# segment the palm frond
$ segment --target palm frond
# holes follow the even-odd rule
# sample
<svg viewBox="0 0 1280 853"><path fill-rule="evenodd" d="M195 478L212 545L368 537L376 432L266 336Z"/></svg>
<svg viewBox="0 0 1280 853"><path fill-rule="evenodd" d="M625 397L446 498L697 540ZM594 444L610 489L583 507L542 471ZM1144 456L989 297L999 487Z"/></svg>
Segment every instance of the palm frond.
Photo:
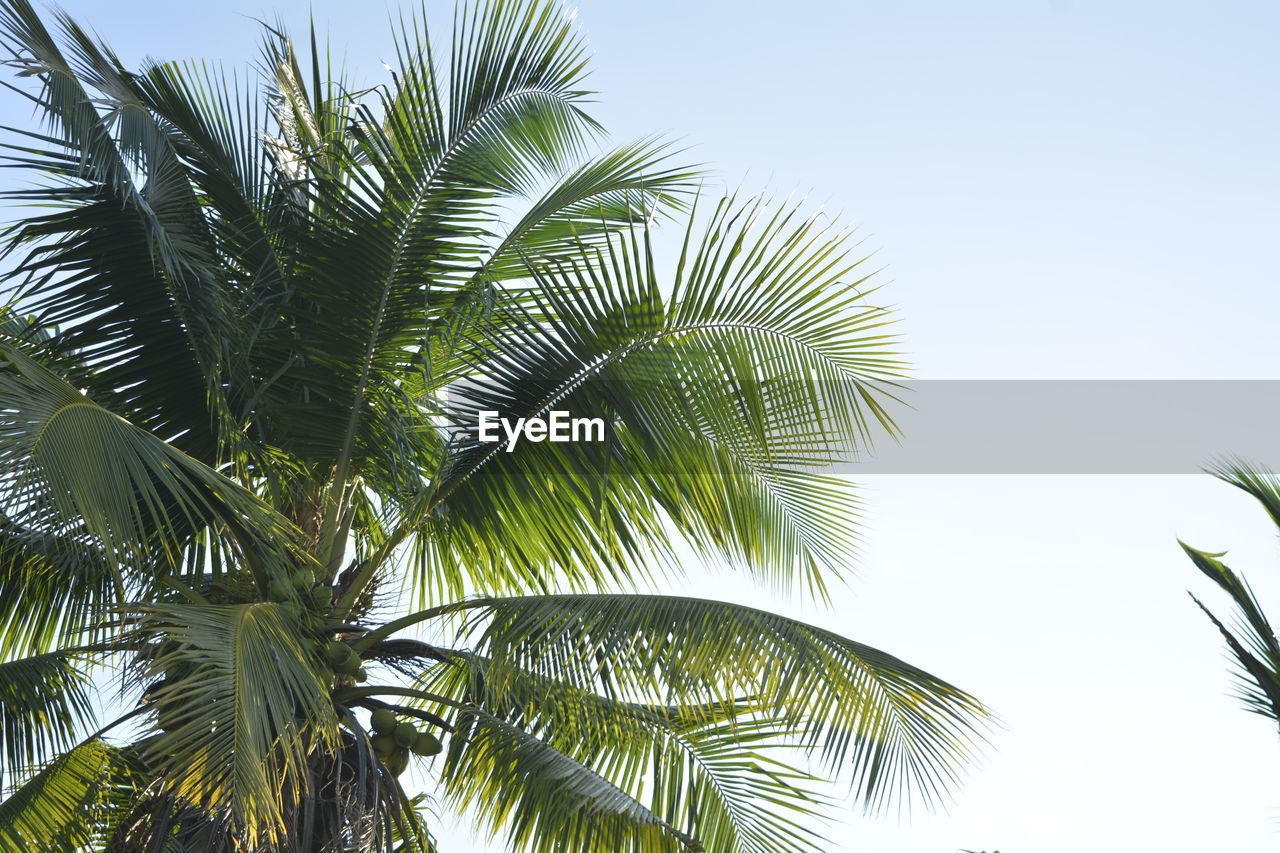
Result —
<svg viewBox="0 0 1280 853"><path fill-rule="evenodd" d="M562 253L582 257L581 244L595 242L658 216L667 216L686 207L682 198L691 190L699 174L687 168L669 164L669 146L644 140L600 154L562 177L539 198L503 236L475 275L481 281L528 278L530 259L548 260Z"/></svg>
<svg viewBox="0 0 1280 853"><path fill-rule="evenodd" d="M759 717L796 732L796 744L851 781L870 810L918 799L930 806L944 797L983 738L991 716L977 700L947 682L883 652L822 629L756 609L723 602L667 596L623 594L478 598L397 620L362 641L370 643L425 618L461 613L463 641L500 673L523 672L615 701L712 709L738 708L745 697Z"/></svg>
<svg viewBox="0 0 1280 853"><path fill-rule="evenodd" d="M316 650L307 646L297 613L282 605L264 603L235 606L136 606L130 610L140 618L125 644L145 644L139 663L139 680L157 682L149 697L158 712L154 724L160 731L145 751L164 787L175 797L209 814L230 813L237 829L251 844L280 837L285 810L308 792L307 757L313 749L336 746L337 722Z"/></svg>
<svg viewBox="0 0 1280 853"><path fill-rule="evenodd" d="M90 740L65 753L33 776L0 803L0 846L7 850L76 850L89 839L93 824L92 820L108 791L117 754L114 748L98 740Z"/></svg>
<svg viewBox="0 0 1280 853"><path fill-rule="evenodd" d="M610 781L711 853L765 853L769 851L813 851L824 849L822 838L800 818L816 821L827 802L813 787L817 779L785 759L802 732L785 721L761 716L759 703L743 702L710 706L664 706L611 699L554 678L501 665L472 654L453 652L421 677L426 690L472 704L539 739ZM446 779L475 768L452 762L445 767ZM481 783L456 781L454 786L466 789Z"/></svg>
<svg viewBox="0 0 1280 853"><path fill-rule="evenodd" d="M48 532L43 528L23 527L0 516L0 659L47 653L66 646L93 642L109 605L114 601L113 573L100 548L83 537Z"/></svg>
<svg viewBox="0 0 1280 853"><path fill-rule="evenodd" d="M15 773L34 764L42 763L55 752L66 749L75 743L80 729L92 716L86 675L82 668L83 662L66 653L51 653L38 656L0 662L0 750L5 758L0 770L0 784L4 783L3 772L6 768Z"/></svg>
<svg viewBox="0 0 1280 853"><path fill-rule="evenodd" d="M1275 525L1280 526L1280 479L1268 469L1248 464L1240 460L1229 460L1209 469L1209 472L1223 481L1244 491L1260 503Z"/></svg>
<svg viewBox="0 0 1280 853"><path fill-rule="evenodd" d="M636 595L551 596L487 600L471 612L478 651L493 659L629 701L664 699L682 704L733 703L743 696L758 697L765 713L804 729L800 742L836 770L846 774L870 809L918 798L930 805L943 797L978 742L987 715L980 703L955 687L888 654L829 632L766 612L727 603L675 597Z"/></svg>
<svg viewBox="0 0 1280 853"><path fill-rule="evenodd" d="M1203 552L1179 541L1180 546L1198 569L1228 595L1236 610L1237 617L1232 628L1225 624L1196 595L1191 597L1222 635L1238 668L1239 697L1248 710L1280 722L1280 641L1246 580L1220 560L1226 554ZM1280 482L1272 472L1238 462L1223 465L1214 472L1221 479L1245 491L1257 499L1275 523L1280 526Z"/></svg>
<svg viewBox="0 0 1280 853"><path fill-rule="evenodd" d="M6 0L0 7L0 31L17 61L40 68L38 94L29 95L50 124L48 134L20 131L29 144L16 150L19 164L35 168L47 178L41 187L12 194L17 199L63 209L27 219L10 232L6 251L29 249L16 271L29 307L47 327L59 327L55 344L60 351L76 351L97 367L88 380L99 395L113 395L116 409L208 462L214 455L213 419L205 395L212 393L210 363L225 313L218 300L220 270L211 247L194 190L166 132L136 98L120 63L66 16L59 16L65 51L26 0Z"/></svg>
<svg viewBox="0 0 1280 853"><path fill-rule="evenodd" d="M821 594L825 576L848 568L857 545L847 522L859 509L850 484L821 470L867 446L877 429L894 434L888 412L899 364L887 350L886 309L867 304L857 258L844 237L786 207L769 216L759 202L741 205L725 199L700 234L691 230L671 278L660 277L645 232L581 248L579 256L555 258L533 272L543 321L529 316L492 319L497 330L474 370L477 379L451 387L446 412L457 443L426 507L439 506L420 542L423 572L455 597L470 588L485 590L536 589L531 579L556 569L563 583L581 586L617 579L667 551L657 519L664 515L693 546L710 555L726 556L781 584L800 576ZM509 452L505 442L480 442L476 428L483 411L511 419L546 416L553 408L605 418L608 440L602 443L524 443ZM497 550L493 544L500 530L520 530L520 537ZM470 579L449 573L462 565L474 574Z"/></svg>
<svg viewBox="0 0 1280 853"><path fill-rule="evenodd" d="M567 11L558 3L541 0L493 0L476 4L456 16L449 65L448 91L449 157L455 160L452 169L468 181L516 192L529 185L531 168L553 174L565 166L600 126L583 111L582 104L590 93L580 88L586 69L587 51Z"/></svg>
<svg viewBox="0 0 1280 853"><path fill-rule="evenodd" d="M0 657L0 714L0 748L6 765L32 765L69 744L90 713L78 648L119 661L134 742L113 750L95 739L66 751L0 804L0 848L137 852L270 853L278 849L427 853L435 849L418 798L401 787L409 734L398 714L424 722L449 740L438 789L519 847L544 853L816 851L823 799L809 762L847 777L871 807L943 794L980 738L986 711L966 693L887 654L812 626L736 605L659 596L593 594L680 569L681 541L781 588L803 582L819 594L855 560L857 495L831 468L895 429L888 411L901 369L856 242L818 214L729 196L698 210L694 173L651 139L606 149L588 107L586 44L559 0L481 0L458 8L450 37L432 43L425 7L399 18L389 80L361 91L331 61L314 28L301 48L282 27L266 27L260 65L249 78L198 63L147 62L136 74L86 28L57 12L45 24L27 0L0 0L0 37L44 126L11 132L4 156L37 180L8 199L46 208L18 220L0 239L14 270L0 301ZM601 441L489 443L475 435L480 412L529 420L559 410L604 421ZM677 213L690 220L678 258L660 274L651 230ZM391 607L403 565L410 591L438 607L369 628ZM390 636L425 620L444 631L460 625L458 650ZM359 712L393 710L377 696L395 697L396 738ZM394 673L415 682L355 684ZM440 746L413 730L416 752Z"/></svg>
<svg viewBox="0 0 1280 853"><path fill-rule="evenodd" d="M38 512L45 517L39 529L81 528L101 543L103 556L114 569L132 564L162 575L181 565L181 554L195 532L208 527L232 532L259 562L258 566L287 563L295 536L289 524L243 488L94 402L79 390L14 347L0 343L0 354L7 362L0 374L0 466L12 484L3 501L16 524ZM203 566L186 567L202 573Z"/></svg>
<svg viewBox="0 0 1280 853"><path fill-rule="evenodd" d="M506 825L511 846L536 853L600 853L632 849L658 853L701 850L700 846L601 775L520 728L478 709L464 716L459 732L451 739L444 780L448 795L456 802L468 806L483 821L495 829Z"/></svg>

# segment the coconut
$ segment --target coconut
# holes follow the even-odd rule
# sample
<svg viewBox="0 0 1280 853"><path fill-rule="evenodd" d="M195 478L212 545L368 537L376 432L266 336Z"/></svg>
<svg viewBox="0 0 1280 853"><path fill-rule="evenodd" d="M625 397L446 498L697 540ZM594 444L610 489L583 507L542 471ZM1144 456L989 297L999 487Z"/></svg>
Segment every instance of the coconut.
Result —
<svg viewBox="0 0 1280 853"><path fill-rule="evenodd" d="M422 731L417 736L414 743L410 748L413 753L419 756L427 757L439 754L443 748L441 741L428 731Z"/></svg>
<svg viewBox="0 0 1280 853"><path fill-rule="evenodd" d="M407 749L414 745L418 736L418 729L411 723L406 722L398 724L393 733L396 741L399 746Z"/></svg>
<svg viewBox="0 0 1280 853"><path fill-rule="evenodd" d="M389 734L378 734L373 737L371 741L375 754L381 759L385 760L397 751L398 747L393 736Z"/></svg>
<svg viewBox="0 0 1280 853"><path fill-rule="evenodd" d="M299 569L291 574L290 581L293 587L299 592L305 592L314 584L315 579L311 572L305 569Z"/></svg>
<svg viewBox="0 0 1280 853"><path fill-rule="evenodd" d="M340 664L335 666L335 671L343 675L350 677L354 677L362 668L362 660L354 651Z"/></svg>
<svg viewBox="0 0 1280 853"><path fill-rule="evenodd" d="M387 708L380 708L371 714L371 725L374 731L380 734L390 734L395 728L399 722L394 712Z"/></svg>
<svg viewBox="0 0 1280 853"><path fill-rule="evenodd" d="M365 683L368 679L366 668L362 665L357 667L352 675L353 679L356 683Z"/></svg>
<svg viewBox="0 0 1280 853"><path fill-rule="evenodd" d="M329 586L316 586L310 590L310 599L314 606L321 609L326 609L330 606L332 597L332 590Z"/></svg>
<svg viewBox="0 0 1280 853"><path fill-rule="evenodd" d="M354 658L358 659L353 650L350 646L339 641L330 641L326 647L326 658L330 664L337 670L342 671L345 665Z"/></svg>
<svg viewBox="0 0 1280 853"><path fill-rule="evenodd" d="M271 600L276 601L287 601L291 596L291 589L289 585L282 581L277 579L272 579L268 585L268 594Z"/></svg>
<svg viewBox="0 0 1280 853"><path fill-rule="evenodd" d="M396 750L389 758L385 759L383 763L392 774L398 776L402 774L407 768L409 763L409 753L405 750Z"/></svg>

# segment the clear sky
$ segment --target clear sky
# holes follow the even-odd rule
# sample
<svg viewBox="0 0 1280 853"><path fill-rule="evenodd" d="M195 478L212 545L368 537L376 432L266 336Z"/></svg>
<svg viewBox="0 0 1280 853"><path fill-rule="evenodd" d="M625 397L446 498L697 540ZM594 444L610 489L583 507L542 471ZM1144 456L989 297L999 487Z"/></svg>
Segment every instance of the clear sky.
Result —
<svg viewBox="0 0 1280 853"><path fill-rule="evenodd" d="M901 328L918 376L930 378L1280 378L1275 326L1280 313L1280 114L1274 89L1280 76L1280 5L1268 2L1129 2L1125 0L1028 0L1001 2L617 2L582 0L580 18L596 51L594 84L602 93L598 114L620 140L660 131L682 140L728 184L804 194L860 225L904 320ZM1208 589L1176 548L1177 535L1206 550L1225 549L1280 613L1276 541L1263 515L1242 495L1205 477L878 477L868 482L867 547L856 578L827 611L771 599L739 581L693 572L686 591L777 607L870 642L961 684L991 704L1007 723L946 814L870 822L851 810L832 832L835 851L951 853L961 847L1017 853L1273 851L1280 842L1280 747L1272 726L1237 709L1218 640L1183 592ZM310 7L355 70L374 81L390 48L383 2L272 0L68 0L63 6L107 37L126 58L198 56L244 62L256 52L255 17L283 16L301 26ZM444 827L445 852L489 850L458 827ZM4 124L25 122L6 101Z"/></svg>

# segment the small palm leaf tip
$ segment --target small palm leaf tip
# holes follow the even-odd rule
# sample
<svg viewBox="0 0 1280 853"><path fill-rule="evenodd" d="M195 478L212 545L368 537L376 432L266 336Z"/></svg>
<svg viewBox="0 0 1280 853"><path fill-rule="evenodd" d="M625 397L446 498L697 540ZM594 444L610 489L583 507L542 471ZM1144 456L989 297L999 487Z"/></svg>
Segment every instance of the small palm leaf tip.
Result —
<svg viewBox="0 0 1280 853"><path fill-rule="evenodd" d="M1238 696L1246 709L1280 723L1280 640L1247 581L1222 560L1227 554L1200 551L1180 541L1180 545L1196 567L1228 596L1236 610L1236 619L1228 626L1193 593L1191 597L1221 635L1238 670ZM1242 490L1256 499L1274 523L1280 526L1280 479L1271 471L1233 460L1211 471L1220 479Z"/></svg>
<svg viewBox="0 0 1280 853"><path fill-rule="evenodd" d="M886 409L900 374L884 309L868 304L862 263L843 232L795 207L694 192L701 178L660 141L610 145L589 112L584 41L561 6L540 0L460 6L448 35L432 42L421 11L399 19L389 80L361 88L330 67L314 32L299 49L280 28L268 28L254 77L192 63L153 63L129 72L109 49L64 15L42 19L25 0L0 0L0 33L42 126L10 132L7 157L37 180L10 197L33 207L4 236L12 262L0 328L0 850L431 852L427 802L459 808L515 849L544 853L821 851L830 777L847 779L871 809L943 798L985 733L987 712L967 693L886 653L817 627L735 604L636 592L673 574L689 548L779 587L818 592L853 561L858 503L847 481L822 470L893 426ZM485 443L475 430L481 413L534 421L560 409L601 418L602 440ZM673 258L653 250L653 229L684 219Z"/></svg>

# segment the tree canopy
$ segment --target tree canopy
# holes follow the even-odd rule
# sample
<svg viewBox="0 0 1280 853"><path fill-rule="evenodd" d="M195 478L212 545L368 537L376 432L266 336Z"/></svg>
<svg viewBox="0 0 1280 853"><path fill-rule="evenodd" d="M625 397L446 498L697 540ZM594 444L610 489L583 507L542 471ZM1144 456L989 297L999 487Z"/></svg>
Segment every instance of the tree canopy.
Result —
<svg viewBox="0 0 1280 853"><path fill-rule="evenodd" d="M647 592L677 579L689 554L722 561L760 582L822 594L854 561L859 502L851 484L829 469L893 424L886 410L903 369L863 258L839 225L794 205L701 189L703 177L660 140L611 144L590 113L586 47L570 16L547 0L494 0L457 8L450 34L434 41L421 11L394 24L395 61L377 85L359 85L332 63L314 30L299 49L281 27L266 27L259 65L248 73L199 62L148 62L135 71L67 15L39 16L26 0L0 0L0 36L40 125L8 130L7 159L29 182L7 196L21 213L5 233L7 308L0 323L0 744L9 796L0 803L0 847L66 851L425 851L431 848L428 801L466 811L521 851L821 851L811 816L829 810L822 778L845 778L872 809L942 797L981 738L987 711L964 691L893 656L822 629L741 605ZM485 443L475 433L480 411L535 418L558 408L605 419L604 441ZM652 236L660 226L683 234L674 257L660 258Z"/></svg>

